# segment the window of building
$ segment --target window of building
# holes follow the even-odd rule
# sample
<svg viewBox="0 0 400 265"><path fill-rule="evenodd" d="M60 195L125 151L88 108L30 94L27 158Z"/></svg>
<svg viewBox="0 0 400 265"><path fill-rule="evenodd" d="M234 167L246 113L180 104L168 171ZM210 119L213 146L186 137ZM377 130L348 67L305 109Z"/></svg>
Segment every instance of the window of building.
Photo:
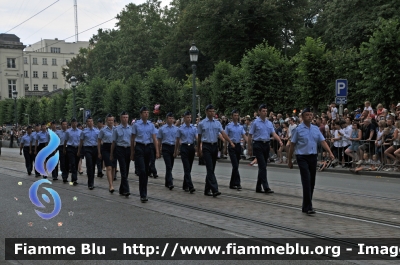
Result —
<svg viewBox="0 0 400 265"><path fill-rule="evenodd" d="M39 64L37 62L37 58L33 58L33 64L35 65Z"/></svg>
<svg viewBox="0 0 400 265"><path fill-rule="evenodd" d="M57 78L57 72L52 72L52 78L55 79Z"/></svg>
<svg viewBox="0 0 400 265"><path fill-rule="evenodd" d="M16 68L16 59L14 58L7 58L7 68Z"/></svg>
<svg viewBox="0 0 400 265"><path fill-rule="evenodd" d="M33 71L33 76L34 78L38 78L38 71Z"/></svg>
<svg viewBox="0 0 400 265"><path fill-rule="evenodd" d="M44 71L43 74L43 78L48 78L47 73L47 71Z"/></svg>
<svg viewBox="0 0 400 265"><path fill-rule="evenodd" d="M70 63L69 62L68 58L67 60L66 58L66 64Z"/></svg>
<svg viewBox="0 0 400 265"><path fill-rule="evenodd" d="M57 65L57 59L54 59L53 57L52 61L52 65Z"/></svg>
<svg viewBox="0 0 400 265"><path fill-rule="evenodd" d="M47 58L42 58L42 62L44 62L41 64L46 65L47 65Z"/></svg>
<svg viewBox="0 0 400 265"><path fill-rule="evenodd" d="M43 85L43 90L47 91L48 89L48 85L46 84Z"/></svg>
<svg viewBox="0 0 400 265"><path fill-rule="evenodd" d="M9 97L10 98L12 98L12 93L15 89L16 91L16 80L8 80Z"/></svg>
<svg viewBox="0 0 400 265"><path fill-rule="evenodd" d="M53 90L57 90L57 85L53 85Z"/></svg>
<svg viewBox="0 0 400 265"><path fill-rule="evenodd" d="M24 57L24 64L28 64L28 62L27 57Z"/></svg>
<svg viewBox="0 0 400 265"><path fill-rule="evenodd" d="M28 71L24 71L24 77L28 77Z"/></svg>
<svg viewBox="0 0 400 265"><path fill-rule="evenodd" d="M28 89L29 91L29 85L27 84L24 85L25 87L26 92Z"/></svg>
<svg viewBox="0 0 400 265"><path fill-rule="evenodd" d="M60 53L60 48L56 47L51 47L51 53Z"/></svg>
<svg viewBox="0 0 400 265"><path fill-rule="evenodd" d="M34 90L37 91L38 91L38 84L34 84Z"/></svg>

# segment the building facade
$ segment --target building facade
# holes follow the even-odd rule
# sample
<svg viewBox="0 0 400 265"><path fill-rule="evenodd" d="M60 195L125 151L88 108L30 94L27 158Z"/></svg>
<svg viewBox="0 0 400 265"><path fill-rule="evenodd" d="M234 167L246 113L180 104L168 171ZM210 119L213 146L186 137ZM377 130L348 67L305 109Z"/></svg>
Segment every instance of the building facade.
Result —
<svg viewBox="0 0 400 265"><path fill-rule="evenodd" d="M63 40L53 39L55 40L45 39L28 46L23 53L24 77L24 92L26 96L43 96L56 90L70 88L70 84L64 78L62 74L62 70L68 63L74 57L79 53L80 48L89 48L89 42L85 41L81 41L69 43Z"/></svg>
<svg viewBox="0 0 400 265"><path fill-rule="evenodd" d="M0 100L14 97L12 93L14 90L18 92L18 97L25 95L24 86L24 73L23 54L23 50L25 47L17 36L13 34L0 34Z"/></svg>

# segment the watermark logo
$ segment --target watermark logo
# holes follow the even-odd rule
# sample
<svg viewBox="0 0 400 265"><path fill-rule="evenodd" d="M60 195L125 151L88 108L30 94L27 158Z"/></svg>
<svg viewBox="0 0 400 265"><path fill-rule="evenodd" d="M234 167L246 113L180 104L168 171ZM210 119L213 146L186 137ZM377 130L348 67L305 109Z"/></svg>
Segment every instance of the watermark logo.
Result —
<svg viewBox="0 0 400 265"><path fill-rule="evenodd" d="M54 203L54 210L50 213L45 213L38 211L40 210L35 210L36 213L42 218L47 220L52 218L59 214L59 213L61 209L61 200L59 195L56 191L51 188L44 187L51 195L53 197ZM38 197L38 192L39 186L43 183L53 184L48 180L46 179L42 179L37 181L33 183L29 190L29 196L32 203L36 206L41 208L45 208L45 207L40 201ZM46 194L42 194L42 198L46 203L50 203L50 199L49 198Z"/></svg>
<svg viewBox="0 0 400 265"><path fill-rule="evenodd" d="M35 163L35 169L41 174L45 176L49 176L56 166L58 162L59 158L59 153L58 151L46 161L46 158L52 154L58 147L60 143L60 139L53 131L49 130L50 140L47 146L42 149L37 155ZM51 188L43 187L52 195L54 202L54 210L50 213L44 213L38 210L34 210L41 218L46 219L50 219L58 215L61 209L61 200L59 195L56 191ZM38 197L38 190L40 185L44 183L52 184L49 180L45 179L37 181L33 183L29 190L29 197L32 203L36 206L42 208L46 208L40 201ZM46 194L42 194L42 198L46 203L50 203L50 199Z"/></svg>

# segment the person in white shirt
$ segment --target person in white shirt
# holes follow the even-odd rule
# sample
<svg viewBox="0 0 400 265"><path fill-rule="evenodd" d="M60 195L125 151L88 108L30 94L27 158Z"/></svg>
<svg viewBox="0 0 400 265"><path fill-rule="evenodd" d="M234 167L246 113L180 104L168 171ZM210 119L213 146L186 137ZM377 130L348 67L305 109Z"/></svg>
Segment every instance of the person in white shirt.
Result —
<svg viewBox="0 0 400 265"><path fill-rule="evenodd" d="M350 140L352 132L352 123L350 118L346 118L341 130L340 131L341 134L343 134L342 139L342 147L340 153L341 154L352 144L351 140ZM345 162L343 166L344 167L351 167L350 160L350 156L348 156L345 152L344 154L344 158Z"/></svg>
<svg viewBox="0 0 400 265"><path fill-rule="evenodd" d="M334 102L332 102L331 105L330 110L333 122L334 121L337 119L337 115L338 111L336 107L336 103Z"/></svg>
<svg viewBox="0 0 400 265"><path fill-rule="evenodd" d="M373 116L374 114L374 112L371 106L371 104L368 100L367 102L366 100L364 110L367 110L369 113L370 118L372 114Z"/></svg>
<svg viewBox="0 0 400 265"><path fill-rule="evenodd" d="M296 118L292 117L291 117L289 121L289 128L288 135L289 139L290 139L292 135L292 131L297 127L296 120Z"/></svg>

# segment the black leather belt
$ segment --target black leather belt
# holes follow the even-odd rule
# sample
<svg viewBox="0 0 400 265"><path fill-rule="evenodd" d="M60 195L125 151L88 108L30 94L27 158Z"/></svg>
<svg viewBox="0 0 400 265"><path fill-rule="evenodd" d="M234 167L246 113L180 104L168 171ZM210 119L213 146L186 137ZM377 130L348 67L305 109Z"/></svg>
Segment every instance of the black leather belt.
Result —
<svg viewBox="0 0 400 265"><path fill-rule="evenodd" d="M117 145L117 147L124 148L130 148L130 146L121 146Z"/></svg>
<svg viewBox="0 0 400 265"><path fill-rule="evenodd" d="M173 146L175 146L175 144L163 143L162 144L162 145Z"/></svg>
<svg viewBox="0 0 400 265"><path fill-rule="evenodd" d="M67 147L78 148L78 146L67 145Z"/></svg>
<svg viewBox="0 0 400 265"><path fill-rule="evenodd" d="M216 142L212 143L206 142L201 142L204 144L212 145L216 145L218 143Z"/></svg>
<svg viewBox="0 0 400 265"><path fill-rule="evenodd" d="M271 142L269 141L255 141L252 143L264 143L265 144Z"/></svg>
<svg viewBox="0 0 400 265"><path fill-rule="evenodd" d="M183 143L180 145L184 145L188 146L195 145L193 143L191 144L187 143Z"/></svg>
<svg viewBox="0 0 400 265"><path fill-rule="evenodd" d="M145 144L144 143L136 142L137 145L141 145L146 146L153 145L153 143L149 143Z"/></svg>

